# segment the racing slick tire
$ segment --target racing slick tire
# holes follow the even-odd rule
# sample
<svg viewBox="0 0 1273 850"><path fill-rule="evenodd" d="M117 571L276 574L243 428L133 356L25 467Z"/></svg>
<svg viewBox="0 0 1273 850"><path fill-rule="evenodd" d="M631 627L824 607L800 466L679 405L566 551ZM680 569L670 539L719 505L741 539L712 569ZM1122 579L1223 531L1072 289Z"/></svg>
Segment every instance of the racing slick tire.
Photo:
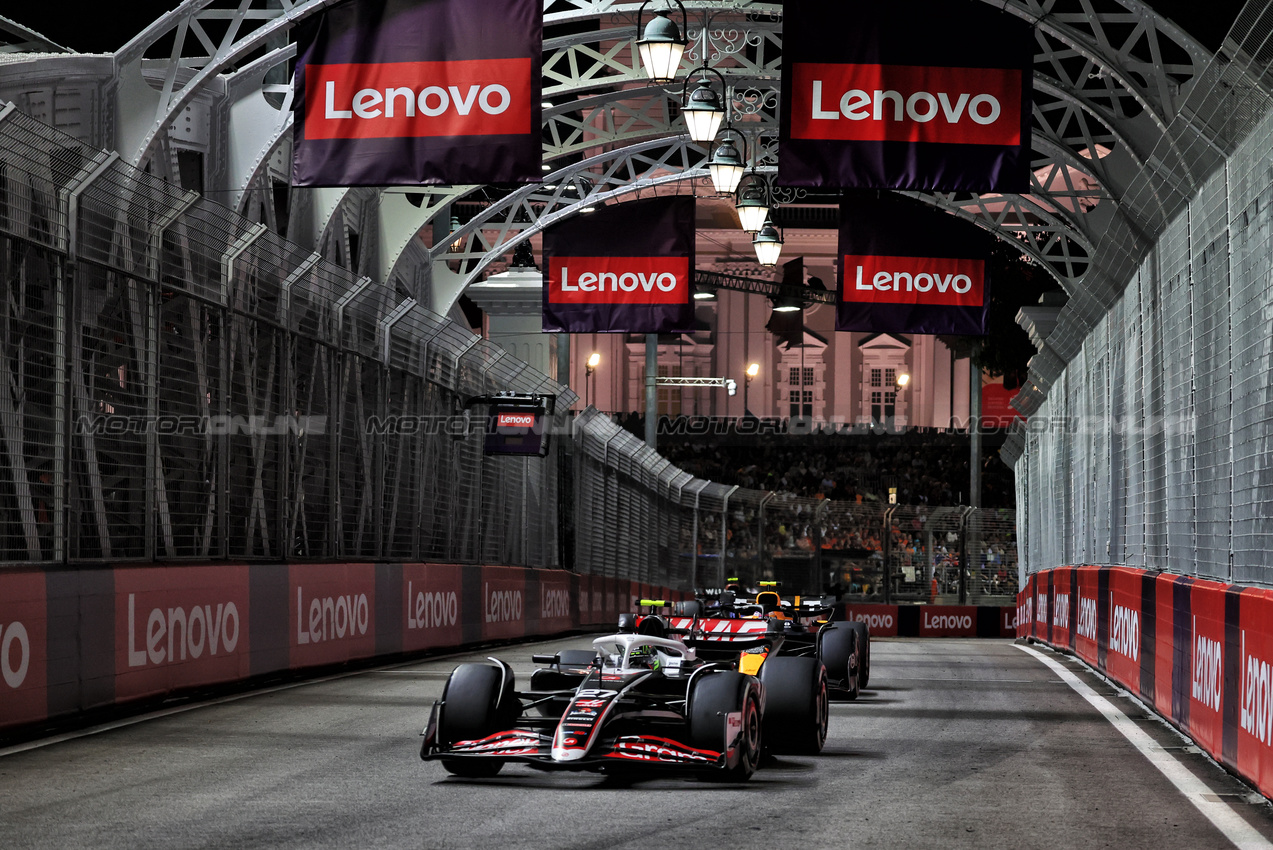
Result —
<svg viewBox="0 0 1273 850"><path fill-rule="evenodd" d="M673 610L676 615L684 617L691 617L702 616L703 612L701 602L697 600L687 600L676 603Z"/></svg>
<svg viewBox="0 0 1273 850"><path fill-rule="evenodd" d="M865 622L852 622L851 624L858 633L859 674L858 679L858 689L866 689L869 681L870 663L870 637L869 628Z"/></svg>
<svg viewBox="0 0 1273 850"><path fill-rule="evenodd" d="M742 713L741 732L738 736L738 763L734 767L703 773L700 778L712 781L746 781L754 773L761 756L763 718L759 691L752 677L732 671L705 674L696 679L689 695L689 719L690 735L693 746L722 753L730 744L727 738L727 714Z"/></svg>
<svg viewBox="0 0 1273 850"><path fill-rule="evenodd" d="M829 699L826 669L821 661L812 657L778 656L767 658L759 670L759 679L765 687L766 701L763 723L763 735L766 749L773 753L816 754L822 750L827 736L829 720Z"/></svg>
<svg viewBox="0 0 1273 850"><path fill-rule="evenodd" d="M828 678L844 698L856 701L859 691L859 657L858 634L850 622L836 621L828 624L821 629L817 638L817 656L825 666Z"/></svg>
<svg viewBox="0 0 1273 850"><path fill-rule="evenodd" d="M516 719L516 715L509 719L510 707L500 705L501 670L488 664L466 663L457 667L448 680L443 696L443 703L438 723L438 741L448 746L459 741L476 740L508 728ZM504 761L496 759L441 758L441 763L446 771L457 776L474 778L495 776L502 768Z"/></svg>

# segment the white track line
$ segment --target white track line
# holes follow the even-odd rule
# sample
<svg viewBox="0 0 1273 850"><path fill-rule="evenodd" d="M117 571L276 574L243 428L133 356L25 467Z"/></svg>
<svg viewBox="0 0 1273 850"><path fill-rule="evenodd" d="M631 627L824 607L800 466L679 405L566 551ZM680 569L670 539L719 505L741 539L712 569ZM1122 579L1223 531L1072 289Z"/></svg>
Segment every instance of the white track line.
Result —
<svg viewBox="0 0 1273 850"><path fill-rule="evenodd" d="M1092 705L1121 733L1232 843L1243 850L1256 850L1260 848L1273 848L1273 844L1258 832L1229 805L1219 800L1205 784L1121 711L1057 661L1034 649L1018 644L1017 648L1035 657L1049 667L1067 684Z"/></svg>

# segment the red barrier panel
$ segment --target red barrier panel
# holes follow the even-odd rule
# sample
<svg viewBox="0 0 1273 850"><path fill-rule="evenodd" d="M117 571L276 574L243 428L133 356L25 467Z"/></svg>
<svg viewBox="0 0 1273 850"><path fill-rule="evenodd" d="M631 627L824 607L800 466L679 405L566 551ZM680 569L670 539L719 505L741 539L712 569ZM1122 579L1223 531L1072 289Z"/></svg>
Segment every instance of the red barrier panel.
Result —
<svg viewBox="0 0 1273 850"><path fill-rule="evenodd" d="M538 631L541 635L570 630L573 626L574 599L571 588L571 574L565 571L553 570L538 570L537 574L539 581L539 594L537 613L539 622Z"/></svg>
<svg viewBox="0 0 1273 850"><path fill-rule="evenodd" d="M1143 570L1112 567L1109 571L1108 642L1106 661L1106 672L1136 694L1140 694L1140 662L1142 623L1143 614L1141 610Z"/></svg>
<svg viewBox="0 0 1273 850"><path fill-rule="evenodd" d="M47 617L45 576L38 572L0 572L0 727L42 720L47 716Z"/></svg>
<svg viewBox="0 0 1273 850"><path fill-rule="evenodd" d="M866 623L872 636L885 637L893 637L898 635L898 605L873 604L845 604L844 615L846 620Z"/></svg>
<svg viewBox="0 0 1273 850"><path fill-rule="evenodd" d="M311 666L338 663L375 656L375 566L370 564L294 564L289 566L289 617L290 667L295 669ZM275 615L279 612L260 612L265 616Z"/></svg>
<svg viewBox="0 0 1273 850"><path fill-rule="evenodd" d="M1068 648L1071 643L1072 615L1071 568L1061 568L1052 571L1052 592L1050 602L1052 644Z"/></svg>
<svg viewBox="0 0 1273 850"><path fill-rule="evenodd" d="M462 644L462 568L458 565L430 564L404 564L402 568L402 649L408 652Z"/></svg>
<svg viewBox="0 0 1273 850"><path fill-rule="evenodd" d="M1099 596L1099 567L1080 567L1076 570L1078 574L1078 597L1076 605L1076 620L1075 651L1078 656L1093 666L1098 666Z"/></svg>
<svg viewBox="0 0 1273 850"><path fill-rule="evenodd" d="M999 627L999 637L1017 637L1017 608L1009 606L1003 606L1000 608Z"/></svg>
<svg viewBox="0 0 1273 850"><path fill-rule="evenodd" d="M1237 770L1254 781L1264 795L1273 794L1273 627L1273 591L1249 589L1242 592L1240 601L1239 665L1239 730L1237 736Z"/></svg>
<svg viewBox="0 0 1273 850"><path fill-rule="evenodd" d="M1189 688L1190 696L1188 731L1201 747L1214 754L1221 753L1223 722L1225 620L1225 585L1207 581L1195 581L1191 589L1191 618L1189 626L1191 659Z"/></svg>
<svg viewBox="0 0 1273 850"><path fill-rule="evenodd" d="M520 638L526 635L525 604L526 570L522 568L482 566L482 585L483 613L482 636L483 640Z"/></svg>
<svg viewBox="0 0 1273 850"><path fill-rule="evenodd" d="M209 566L117 568L114 572L115 699L121 701L161 694L181 688L237 681L250 675L250 612L248 567L244 565L213 565Z"/></svg>
<svg viewBox="0 0 1273 850"><path fill-rule="evenodd" d="M919 637L949 637L976 636L977 608L973 606L920 606Z"/></svg>

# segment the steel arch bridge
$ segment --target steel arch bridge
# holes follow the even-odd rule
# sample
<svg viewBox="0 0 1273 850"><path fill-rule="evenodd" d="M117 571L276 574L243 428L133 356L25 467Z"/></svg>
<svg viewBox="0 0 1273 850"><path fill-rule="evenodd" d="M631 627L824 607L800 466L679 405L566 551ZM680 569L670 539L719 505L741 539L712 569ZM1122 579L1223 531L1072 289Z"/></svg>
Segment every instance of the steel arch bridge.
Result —
<svg viewBox="0 0 1273 850"><path fill-rule="evenodd" d="M1234 90L1258 88L1230 58L1215 56L1140 0L984 0L1031 24L1036 42L1031 191L1027 194L905 193L994 233L1049 269L1071 297L1059 324L1032 365L1032 381L1018 404L1035 407L1171 216L1231 150L1244 127L1215 100L1218 79ZM479 186L293 191L292 209L307 213L315 248L350 264L348 229L363 233L364 251L374 255L358 270L391 285L400 300L414 299L444 314L486 267L549 224L599 203L616 202L705 177L707 151L684 136L675 105L678 92L647 83L630 46L636 34L637 3L606 0L545 0L543 78L543 157L552 169L542 185L511 190ZM124 159L162 174L174 170L172 146L178 118L193 101L209 97L215 102L216 180L236 208L250 215L290 156L291 96L287 64L296 56L287 31L336 0L187 0L143 31L114 56L107 111L108 134ZM732 89L732 105L753 142L761 171L774 170L782 41L782 6L777 3L688 0L691 47L682 66L706 64L721 72ZM447 222L456 202L476 204L481 212L429 248L420 232ZM463 240L459 253L447 250L454 239ZM459 259L462 274L447 267Z"/></svg>

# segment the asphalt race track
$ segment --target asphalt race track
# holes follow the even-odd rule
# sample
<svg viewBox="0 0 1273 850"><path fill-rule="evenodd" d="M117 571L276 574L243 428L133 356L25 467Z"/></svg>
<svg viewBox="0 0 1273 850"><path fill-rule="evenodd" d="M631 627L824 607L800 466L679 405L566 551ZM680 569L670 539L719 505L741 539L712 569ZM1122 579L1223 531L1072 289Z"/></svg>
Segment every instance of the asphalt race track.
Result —
<svg viewBox="0 0 1273 850"><path fill-rule="evenodd" d="M461 781L418 759L418 733L452 666L480 652L357 673L127 721L128 726L0 752L0 847L248 847L597 848L955 847L1016 848L1034 847L1207 848L1231 846L1222 834L1102 715L1044 664L1008 641L892 639L874 642L872 686L858 702L833 705L831 735L821 757L782 757L745 784L719 786L676 777L630 783L595 774L543 773L512 765L493 780ZM1232 811L1266 837L1273 837L1273 807L1198 753L1136 703L1088 672L1079 675L1208 786L1205 804ZM520 672L530 670L529 654L588 644L579 638L497 649ZM1045 653L1079 672L1074 660Z"/></svg>

